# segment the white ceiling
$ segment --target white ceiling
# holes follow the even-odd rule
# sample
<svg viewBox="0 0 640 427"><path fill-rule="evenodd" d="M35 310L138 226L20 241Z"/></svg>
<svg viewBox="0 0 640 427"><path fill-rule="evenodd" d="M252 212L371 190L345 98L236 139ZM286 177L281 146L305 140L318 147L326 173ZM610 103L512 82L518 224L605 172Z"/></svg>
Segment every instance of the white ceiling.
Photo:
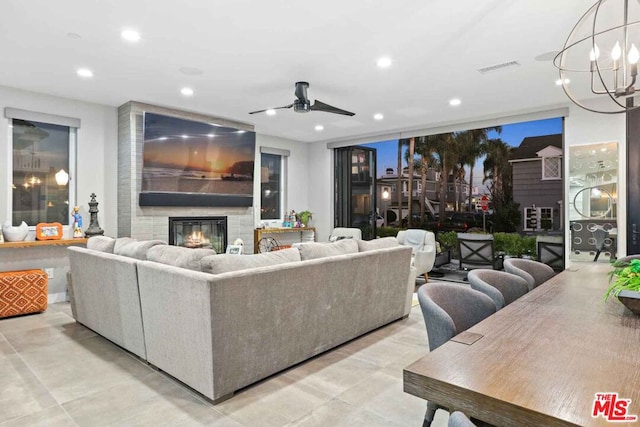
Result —
<svg viewBox="0 0 640 427"><path fill-rule="evenodd" d="M562 90L553 83L559 76L551 61L535 60L538 55L560 50L572 26L594 0L401 0L318 1L252 0L63 0L3 0L0 6L0 85L8 86L112 106L134 100L219 116L255 125L257 132L302 141L330 141L454 122L467 122L482 117L507 115L520 111L546 108L568 102ZM352 117L316 112L303 114L281 109L276 116L248 115L249 111L291 104L295 81L310 81L309 97L357 113ZM516 60L520 66L481 75L477 69ZM137 28L143 38L134 45L120 39L122 29ZM84 80L75 74L79 67L91 68L95 77ZM392 67L379 69L375 60L386 55L393 59ZM194 89L195 95L187 99L179 93L184 85ZM455 96L463 101L459 107L450 107L448 101ZM202 70L200 75L184 74L184 67ZM374 121L373 113L384 113L384 121ZM321 133L313 129L318 123L325 127Z"/></svg>

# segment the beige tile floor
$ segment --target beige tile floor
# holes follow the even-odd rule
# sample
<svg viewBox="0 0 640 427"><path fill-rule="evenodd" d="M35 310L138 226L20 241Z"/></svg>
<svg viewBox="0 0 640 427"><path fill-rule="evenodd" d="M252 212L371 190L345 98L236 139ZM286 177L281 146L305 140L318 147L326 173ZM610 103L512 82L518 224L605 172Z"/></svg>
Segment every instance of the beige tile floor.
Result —
<svg viewBox="0 0 640 427"><path fill-rule="evenodd" d="M425 401L402 392L402 368L428 352L426 332L419 306L414 306L409 318L391 324L240 391L232 398L215 406L199 395L74 321L68 303L51 304L45 313L0 320L0 426L101 426L106 425L129 426L199 426L420 426L426 405ZM448 413L438 410L433 427L446 427Z"/></svg>

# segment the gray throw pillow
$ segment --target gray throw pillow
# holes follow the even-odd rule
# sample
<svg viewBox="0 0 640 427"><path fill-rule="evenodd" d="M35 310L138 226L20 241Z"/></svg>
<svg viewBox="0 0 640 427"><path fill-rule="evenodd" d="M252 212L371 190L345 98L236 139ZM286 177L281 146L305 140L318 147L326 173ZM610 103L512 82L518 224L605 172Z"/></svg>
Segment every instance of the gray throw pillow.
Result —
<svg viewBox="0 0 640 427"><path fill-rule="evenodd" d="M87 248L93 250L109 253L113 253L115 245L116 239L110 237L104 236L93 236L88 239L87 244Z"/></svg>
<svg viewBox="0 0 640 427"><path fill-rule="evenodd" d="M239 255L223 254L212 256L207 256L201 259L201 270L208 273L219 274L228 272L248 269L300 261L300 252L295 247L286 249L258 254L246 255Z"/></svg>
<svg viewBox="0 0 640 427"><path fill-rule="evenodd" d="M399 243L395 237L385 237L383 238L375 239L370 241L360 240L357 241L358 247L360 252L362 252L379 249L395 247L399 246Z"/></svg>
<svg viewBox="0 0 640 427"><path fill-rule="evenodd" d="M123 244L118 245L117 241L114 250L114 254L117 255L125 256L142 260L145 260L147 251L152 247L158 245L166 245L167 243L163 241L159 240L148 240L138 241L132 238L131 240Z"/></svg>
<svg viewBox="0 0 640 427"><path fill-rule="evenodd" d="M201 272L201 259L207 256L216 255L216 251L212 249L190 248L168 245L157 245L152 247L147 251L146 256L147 260L183 268Z"/></svg>
<svg viewBox="0 0 640 427"><path fill-rule="evenodd" d="M307 260L345 254L355 253L359 252L357 240L353 239L344 239L334 242L308 242L296 244L296 246L300 252L300 256L302 260Z"/></svg>

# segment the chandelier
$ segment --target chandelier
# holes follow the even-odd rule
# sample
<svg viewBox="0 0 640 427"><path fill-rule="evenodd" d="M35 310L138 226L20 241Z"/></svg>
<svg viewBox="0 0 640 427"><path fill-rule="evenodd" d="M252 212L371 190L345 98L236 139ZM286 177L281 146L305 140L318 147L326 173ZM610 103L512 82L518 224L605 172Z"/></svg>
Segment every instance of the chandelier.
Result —
<svg viewBox="0 0 640 427"><path fill-rule="evenodd" d="M577 105L587 110L599 113L611 114L622 113L640 107L640 100L634 100L635 95L640 95L640 81L637 81L638 65L640 58L640 5L638 0L600 0L588 9L572 29L562 49L554 59L554 65L559 69L560 77L557 84L561 85L569 98ZM599 102L590 102L595 98L604 99Z"/></svg>

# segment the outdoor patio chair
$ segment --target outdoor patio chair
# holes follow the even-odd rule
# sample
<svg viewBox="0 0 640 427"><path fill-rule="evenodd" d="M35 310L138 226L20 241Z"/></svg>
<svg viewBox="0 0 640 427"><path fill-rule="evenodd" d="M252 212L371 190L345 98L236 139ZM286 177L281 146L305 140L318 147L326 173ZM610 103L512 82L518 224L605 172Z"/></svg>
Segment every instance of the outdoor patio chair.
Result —
<svg viewBox="0 0 640 427"><path fill-rule="evenodd" d="M433 283L419 287L417 294L427 331L430 352L434 350L452 338L496 312L496 306L491 298L482 293L462 285L439 283ZM442 407L428 401L423 426L430 426L437 410Z"/></svg>
<svg viewBox="0 0 640 427"><path fill-rule="evenodd" d="M428 274L433 268L436 256L436 243L434 233L429 231L418 229L399 230L396 238L401 245L412 247L412 265L416 270L416 275L423 275L425 280L428 281Z"/></svg>
<svg viewBox="0 0 640 427"><path fill-rule="evenodd" d="M331 242L344 239L355 239L362 240L362 233L361 229L357 228L335 227L329 237L329 241Z"/></svg>
<svg viewBox="0 0 640 427"><path fill-rule="evenodd" d="M530 291L551 278L557 273L549 266L540 262L525 259L515 258L508 258L504 262L505 271L512 274L519 276L526 280Z"/></svg>
<svg viewBox="0 0 640 427"><path fill-rule="evenodd" d="M477 269L468 272L468 280L472 289L479 291L490 297L494 301L497 311L514 301L528 292L529 290L526 280L516 275L501 271L486 269Z"/></svg>
<svg viewBox="0 0 640 427"><path fill-rule="evenodd" d="M460 269L468 270L480 268L489 268L500 271L503 267L503 256L495 254L494 245L494 236L489 234L457 233L457 235Z"/></svg>
<svg viewBox="0 0 640 427"><path fill-rule="evenodd" d="M548 265L556 271L560 271L564 270L564 239L560 236L537 236L536 239L538 261Z"/></svg>

